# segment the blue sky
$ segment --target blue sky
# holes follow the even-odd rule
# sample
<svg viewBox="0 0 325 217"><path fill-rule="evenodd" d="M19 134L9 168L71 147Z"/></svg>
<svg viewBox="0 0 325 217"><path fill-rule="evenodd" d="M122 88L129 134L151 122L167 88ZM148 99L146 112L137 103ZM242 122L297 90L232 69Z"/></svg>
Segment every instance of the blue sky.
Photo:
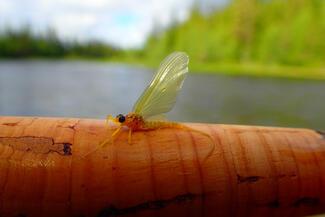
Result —
<svg viewBox="0 0 325 217"><path fill-rule="evenodd" d="M66 39L76 39L80 40L97 39L125 48L142 46L151 31L154 25L165 27L174 19L180 22L184 21L188 18L191 7L195 0L95 0L0 0L0 29L7 26L16 27L23 25L29 24L35 32L42 32L49 27L54 28L59 36ZM199 2L203 9L222 5L228 0L201 0Z"/></svg>

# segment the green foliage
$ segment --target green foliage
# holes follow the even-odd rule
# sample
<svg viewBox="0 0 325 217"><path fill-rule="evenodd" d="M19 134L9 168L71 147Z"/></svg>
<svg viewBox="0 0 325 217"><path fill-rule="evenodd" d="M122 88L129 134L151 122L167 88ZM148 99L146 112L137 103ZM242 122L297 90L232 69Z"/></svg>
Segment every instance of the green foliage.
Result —
<svg viewBox="0 0 325 217"><path fill-rule="evenodd" d="M188 20L180 24L175 22L165 30L156 28L148 39L143 49L135 50L119 50L111 46L98 41L93 41L80 43L73 41L68 42L60 40L56 35L54 31L50 30L44 35L34 35L28 26L18 31L14 31L10 29L0 32L0 57L18 58L33 57L59 58L64 57L78 57L105 59L135 63L145 63L156 67L161 60L170 53L176 50L187 52L190 56L190 69L195 71L221 72L236 75L240 74L260 76L270 76L300 78L325 79L325 39L325 0L233 0L226 6L206 15L202 14L195 6L191 12Z"/></svg>
<svg viewBox="0 0 325 217"><path fill-rule="evenodd" d="M147 42L144 49L144 54L148 59L153 61L161 59L173 50L180 50L188 52L194 65L224 63L231 64L240 64L277 65L300 66L314 66L319 67L324 66L325 54L325 0L233 0L229 5L208 15L202 15L198 10L193 9L190 17L185 23L179 24L175 24L159 35L155 34L150 37Z"/></svg>
<svg viewBox="0 0 325 217"><path fill-rule="evenodd" d="M53 30L48 30L45 35L37 35L33 34L28 26L26 26L20 30L16 30L8 29L0 33L0 58L16 58L37 57L58 58L70 56L93 58L108 58L119 54L119 50L113 47L103 43L95 41L86 42L82 43L74 42L65 42L59 39L56 34Z"/></svg>

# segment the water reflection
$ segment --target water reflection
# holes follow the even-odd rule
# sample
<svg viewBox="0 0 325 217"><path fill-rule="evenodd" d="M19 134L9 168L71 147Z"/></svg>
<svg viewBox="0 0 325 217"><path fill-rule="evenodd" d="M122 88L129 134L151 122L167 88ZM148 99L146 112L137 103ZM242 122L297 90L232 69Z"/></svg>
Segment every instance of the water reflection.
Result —
<svg viewBox="0 0 325 217"><path fill-rule="evenodd" d="M142 68L118 64L80 61L1 61L0 66L0 115L56 116L96 118L103 118L108 114L127 113L152 77L152 72ZM245 124L305 127L325 129L325 83L316 81L310 81L237 77L214 75L190 74L186 80L175 107L169 114L169 118L177 121Z"/></svg>

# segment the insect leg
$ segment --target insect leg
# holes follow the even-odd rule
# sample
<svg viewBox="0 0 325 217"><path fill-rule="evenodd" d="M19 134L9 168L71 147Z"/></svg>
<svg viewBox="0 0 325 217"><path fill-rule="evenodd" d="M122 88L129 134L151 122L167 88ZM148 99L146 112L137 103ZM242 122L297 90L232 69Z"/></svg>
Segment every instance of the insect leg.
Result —
<svg viewBox="0 0 325 217"><path fill-rule="evenodd" d="M131 144L132 140L131 141L132 134L132 130L133 129L129 128L128 139L128 143Z"/></svg>
<svg viewBox="0 0 325 217"><path fill-rule="evenodd" d="M117 132L118 134L122 127L121 125L118 129L113 132L112 137L113 139L117 134Z"/></svg>
<svg viewBox="0 0 325 217"><path fill-rule="evenodd" d="M113 117L112 115L109 115L107 116L105 122L107 126L108 124L108 122L115 119Z"/></svg>
<svg viewBox="0 0 325 217"><path fill-rule="evenodd" d="M82 158L84 158L90 154L105 146L111 139L113 144L114 140L114 139L119 132L122 128L122 126L121 126L113 132L112 137L106 139L98 145L95 149L90 151L84 155L83 156Z"/></svg>

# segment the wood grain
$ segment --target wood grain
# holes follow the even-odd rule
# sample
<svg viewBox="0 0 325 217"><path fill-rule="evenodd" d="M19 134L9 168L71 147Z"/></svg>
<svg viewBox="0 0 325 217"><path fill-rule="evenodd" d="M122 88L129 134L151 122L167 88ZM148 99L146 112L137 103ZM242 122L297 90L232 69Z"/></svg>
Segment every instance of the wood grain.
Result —
<svg viewBox="0 0 325 217"><path fill-rule="evenodd" d="M100 149L96 148L100 142L109 137L114 130L114 126L106 126L103 120L58 118L14 117L0 117L0 217L73 216L225 216L301 216L309 214L325 212L325 135L314 130L265 127L206 124L186 124L189 126L209 134L213 137L216 146L212 155L204 161L212 146L211 141L203 135L194 131L175 129L166 129L144 132L133 132L131 145L127 141L127 131L121 133L115 141ZM93 150L97 150L85 157L82 156Z"/></svg>

